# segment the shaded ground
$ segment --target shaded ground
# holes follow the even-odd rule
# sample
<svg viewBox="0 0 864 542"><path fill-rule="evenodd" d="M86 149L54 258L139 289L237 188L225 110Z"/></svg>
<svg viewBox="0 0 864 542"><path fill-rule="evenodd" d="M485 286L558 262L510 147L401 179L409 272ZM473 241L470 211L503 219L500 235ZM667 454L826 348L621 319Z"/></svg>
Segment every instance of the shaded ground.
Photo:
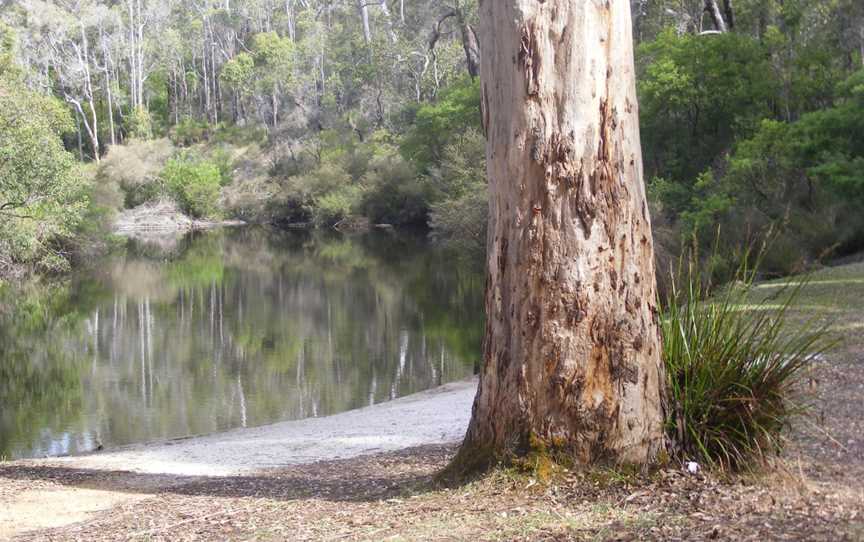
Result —
<svg viewBox="0 0 864 542"><path fill-rule="evenodd" d="M97 513L86 513L78 523L20 534L19 540L663 540L864 540L864 302L864 263L818 273L801 300L801 316L821 314L831 319L832 329L844 335L844 343L814 367L807 386L815 398L812 418L797 424L785 454L771 474L720 479L708 474L689 475L674 466L649 475L629 476L611 471L559 472L548 484L532 479L530 473L499 471L465 485L451 489L437 487L432 479L456 450L454 445L432 445L352 459L328 461L236 476L186 476L143 474L24 463L0 465L0 511L21 502L26 492L61 492L72 498L77 491L106 491L120 498ZM776 285L766 285L762 290L769 296Z"/></svg>

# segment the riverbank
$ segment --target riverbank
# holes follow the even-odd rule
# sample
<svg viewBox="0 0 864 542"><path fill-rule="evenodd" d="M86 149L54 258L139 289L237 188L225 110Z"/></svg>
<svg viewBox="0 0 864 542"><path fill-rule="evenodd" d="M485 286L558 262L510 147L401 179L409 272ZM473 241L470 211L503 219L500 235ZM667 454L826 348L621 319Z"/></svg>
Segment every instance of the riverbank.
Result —
<svg viewBox="0 0 864 542"><path fill-rule="evenodd" d="M211 229L221 227L233 227L245 225L245 222L238 220L207 220L195 219L183 214L174 202L166 200L149 203L146 203L134 208L121 211L116 217L113 224L113 234L128 237L143 237L185 233L190 231Z"/></svg>
<svg viewBox="0 0 864 542"><path fill-rule="evenodd" d="M456 443L463 437L470 417L471 407L476 388L476 379L449 384L402 398L330 416L290 421L202 436L131 446L84 455L17 462L17 465L105 471L123 471L142 474L174 476L238 476L268 469L343 459L433 444Z"/></svg>
<svg viewBox="0 0 864 542"><path fill-rule="evenodd" d="M252 477L268 477L274 469L336 461L424 446L457 443L466 431L476 387L476 379L446 385L410 396L331 416L291 421L203 436L137 445L77 456L16 461L0 466L0 539L44 528L56 528L86 520L114 507L130 505L141 500L141 493L164 491L196 481L223 479L234 483ZM19 480L10 484L10 478L31 476L35 477L30 483ZM46 516L45 509L55 511Z"/></svg>

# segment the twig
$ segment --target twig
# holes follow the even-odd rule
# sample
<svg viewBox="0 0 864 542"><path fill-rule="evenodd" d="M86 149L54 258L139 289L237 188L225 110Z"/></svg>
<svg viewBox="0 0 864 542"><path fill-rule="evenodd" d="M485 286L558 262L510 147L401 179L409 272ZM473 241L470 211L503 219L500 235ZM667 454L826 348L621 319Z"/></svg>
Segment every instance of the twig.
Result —
<svg viewBox="0 0 864 542"><path fill-rule="evenodd" d="M812 427L820 431L825 436L844 451L844 452L849 453L849 449L841 443L823 428L820 427L811 421L810 420L806 420Z"/></svg>

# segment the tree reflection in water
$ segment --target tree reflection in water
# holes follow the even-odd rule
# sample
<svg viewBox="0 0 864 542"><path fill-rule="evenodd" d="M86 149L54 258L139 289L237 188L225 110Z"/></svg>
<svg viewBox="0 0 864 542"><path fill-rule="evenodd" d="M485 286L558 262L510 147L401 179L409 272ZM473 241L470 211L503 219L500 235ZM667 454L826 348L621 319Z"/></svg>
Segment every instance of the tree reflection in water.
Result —
<svg viewBox="0 0 864 542"><path fill-rule="evenodd" d="M36 283L0 292L0 455L19 457L65 454L128 443L198 434L289 419L330 414L398 397L469 376L480 352L483 282L479 264L429 245L421 236L376 232L351 237L329 232L279 232L252 227L194 234L168 246L131 242L123 254L112 256L63 284Z"/></svg>

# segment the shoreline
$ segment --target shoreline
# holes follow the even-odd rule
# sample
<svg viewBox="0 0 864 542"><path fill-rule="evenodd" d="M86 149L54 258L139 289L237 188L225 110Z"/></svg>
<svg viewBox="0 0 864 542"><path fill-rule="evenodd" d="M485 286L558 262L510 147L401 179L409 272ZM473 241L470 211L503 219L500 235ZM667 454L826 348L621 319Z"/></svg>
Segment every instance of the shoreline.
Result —
<svg viewBox="0 0 864 542"><path fill-rule="evenodd" d="M14 460L3 465L30 467L50 466L101 471L122 471L144 474L178 476L239 476L261 471L400 450L419 446L457 443L462 439L467 428L477 384L477 378L471 378L374 405L329 416L281 422L255 427L234 429L224 432L130 445L72 456Z"/></svg>
<svg viewBox="0 0 864 542"><path fill-rule="evenodd" d="M120 212L115 218L112 225L112 233L119 236L133 238L159 237L184 234L188 232L206 230L223 227L234 227L246 225L243 220L210 220L193 218L183 213L174 202L164 200L143 204L137 207Z"/></svg>

